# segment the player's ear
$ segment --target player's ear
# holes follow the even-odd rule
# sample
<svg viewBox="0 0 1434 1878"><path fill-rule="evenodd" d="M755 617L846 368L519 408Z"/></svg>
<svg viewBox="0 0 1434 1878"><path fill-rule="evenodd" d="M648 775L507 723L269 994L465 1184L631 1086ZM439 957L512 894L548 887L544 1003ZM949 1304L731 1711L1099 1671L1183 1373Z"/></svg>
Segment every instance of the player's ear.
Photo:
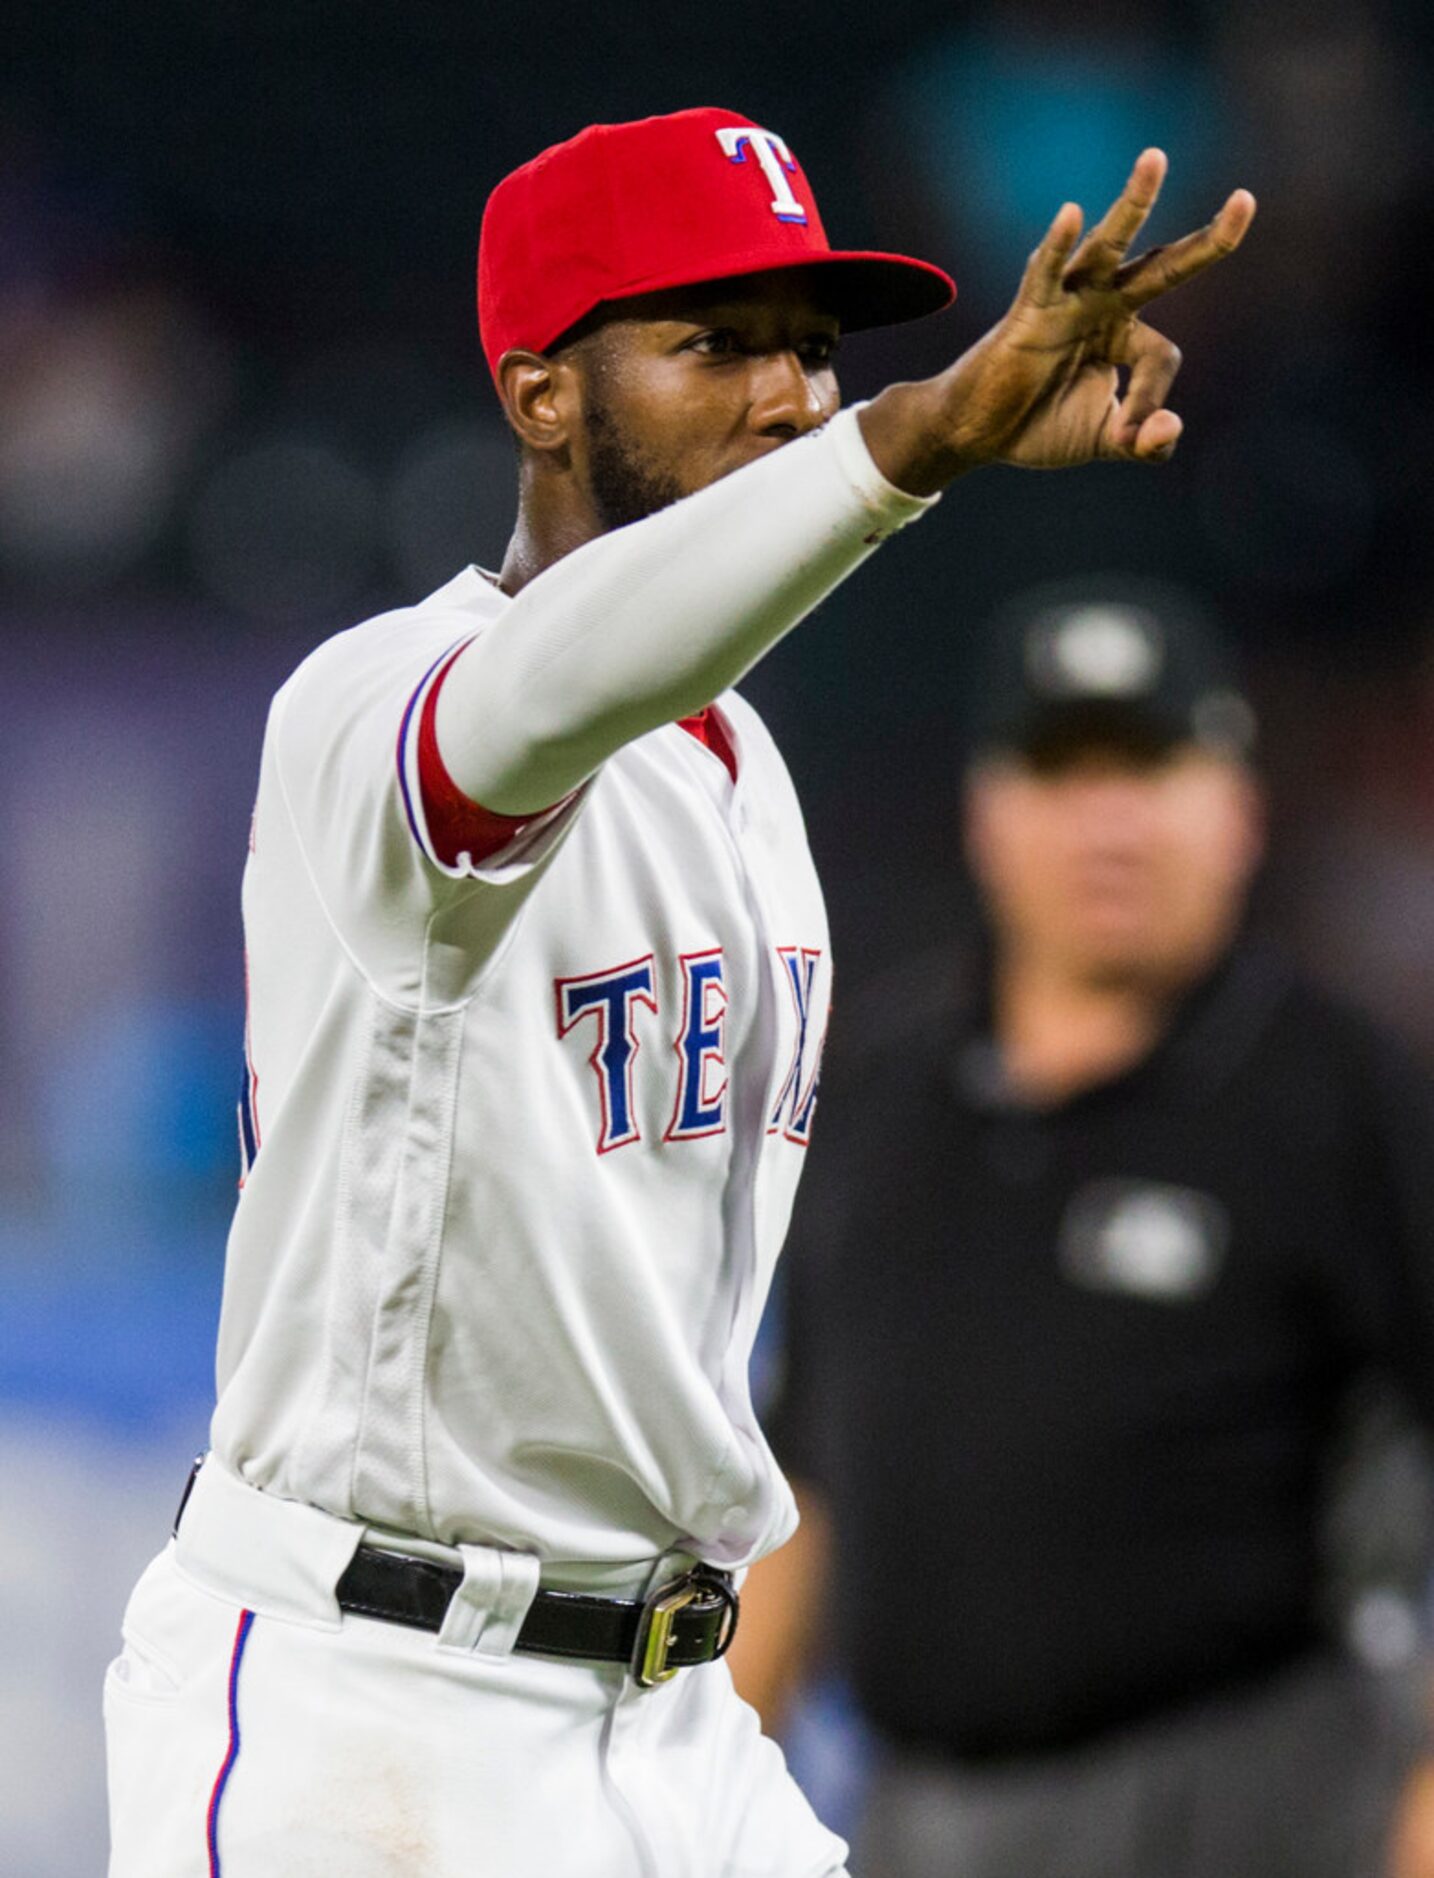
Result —
<svg viewBox="0 0 1434 1878"><path fill-rule="evenodd" d="M573 366L561 358L553 359L517 348L505 354L498 365L498 389L508 421L523 445L546 454L566 449L581 408L580 394Z"/></svg>

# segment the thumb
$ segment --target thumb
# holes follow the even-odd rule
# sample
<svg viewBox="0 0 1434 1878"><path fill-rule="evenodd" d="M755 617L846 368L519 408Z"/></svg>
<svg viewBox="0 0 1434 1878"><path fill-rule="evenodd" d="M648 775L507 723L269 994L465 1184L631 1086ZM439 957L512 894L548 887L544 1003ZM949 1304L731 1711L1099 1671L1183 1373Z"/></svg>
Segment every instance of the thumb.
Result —
<svg viewBox="0 0 1434 1878"><path fill-rule="evenodd" d="M1133 437L1121 416L1119 408L1113 401L1103 429L1099 456L1104 460L1163 462L1172 456L1183 430L1183 421L1175 412L1163 407L1152 412L1141 421Z"/></svg>

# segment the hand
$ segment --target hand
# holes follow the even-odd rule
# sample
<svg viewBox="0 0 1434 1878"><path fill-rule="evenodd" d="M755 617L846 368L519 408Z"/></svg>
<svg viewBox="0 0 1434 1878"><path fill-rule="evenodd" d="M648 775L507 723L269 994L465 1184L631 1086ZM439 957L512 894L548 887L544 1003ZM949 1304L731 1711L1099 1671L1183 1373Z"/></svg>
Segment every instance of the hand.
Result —
<svg viewBox="0 0 1434 1878"><path fill-rule="evenodd" d="M1235 190L1210 224L1167 247L1157 247L1130 261L1124 257L1156 201L1167 166L1163 151L1142 152L1121 195L1083 241L1080 207L1065 203L1029 260L1018 294L1005 317L938 379L891 388L862 413L862 430L879 466L899 487L930 494L967 469L992 460L1041 469L1071 466L1097 459L1163 460L1172 454L1183 424L1164 404L1181 362L1178 348L1138 317L1144 307L1238 248L1254 217L1255 200L1248 190Z"/></svg>
<svg viewBox="0 0 1434 1878"><path fill-rule="evenodd" d="M1161 461L1172 453L1182 428L1180 418L1163 405L1181 363L1179 349L1138 317L1147 304L1197 275L1238 248L1255 214L1254 198L1246 189L1234 192L1208 227L1128 261L1124 257L1158 197L1167 166L1163 152L1152 148L1141 154L1120 197L1082 242L1080 208L1064 204L1029 263L1008 315L953 368L962 408L956 418L982 460L997 460L1029 467L1064 467L1103 457ZM1118 386L1121 369L1129 373L1123 397Z"/></svg>

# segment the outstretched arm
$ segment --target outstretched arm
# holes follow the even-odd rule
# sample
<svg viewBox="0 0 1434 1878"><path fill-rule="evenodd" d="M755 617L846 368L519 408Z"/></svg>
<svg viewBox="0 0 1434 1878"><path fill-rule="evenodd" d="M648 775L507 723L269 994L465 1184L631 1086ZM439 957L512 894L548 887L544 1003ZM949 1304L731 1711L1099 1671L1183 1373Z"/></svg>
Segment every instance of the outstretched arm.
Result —
<svg viewBox="0 0 1434 1878"><path fill-rule="evenodd" d="M702 708L739 679L894 531L922 512L925 501L895 488L875 468L853 413L847 410L821 430L784 446L635 524L590 540L537 575L453 665L437 703L437 738L449 775L470 798L501 815L522 816L562 800L626 742Z"/></svg>
<svg viewBox="0 0 1434 1878"><path fill-rule="evenodd" d="M526 584L506 613L454 664L437 704L437 740L453 782L471 799L505 815L525 816L562 800L626 742L703 706L740 678L889 535L960 474L987 461L1053 468L1101 458L1160 460L1174 448L1181 421L1162 404L1180 363L1176 347L1141 322L1139 309L1235 249L1253 218L1253 197L1237 190L1208 228L1130 262L1124 256L1158 195L1166 159L1153 149L1140 156L1124 193L1082 242L1080 210L1066 204L1032 257L1007 316L947 370L933 379L890 387L857 413L839 415L824 432L785 446L645 520L586 543Z"/></svg>

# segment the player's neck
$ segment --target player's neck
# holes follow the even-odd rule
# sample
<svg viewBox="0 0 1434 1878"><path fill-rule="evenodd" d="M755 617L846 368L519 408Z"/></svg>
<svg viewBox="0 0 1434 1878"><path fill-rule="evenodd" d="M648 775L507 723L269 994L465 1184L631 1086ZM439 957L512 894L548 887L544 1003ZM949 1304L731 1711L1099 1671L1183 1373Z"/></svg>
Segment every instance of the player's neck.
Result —
<svg viewBox="0 0 1434 1878"><path fill-rule="evenodd" d="M574 528L560 534L550 530L535 530L526 526L521 515L506 550L498 580L499 589L512 597L541 573L601 531L584 532Z"/></svg>
<svg viewBox="0 0 1434 1878"><path fill-rule="evenodd" d="M571 477L536 476L525 470L520 479L519 512L497 582L501 590L511 596L555 563L605 532L594 507Z"/></svg>
<svg viewBox="0 0 1434 1878"><path fill-rule="evenodd" d="M993 1020L1006 1078L1017 1094L1039 1106L1059 1101L1118 1076L1138 1063L1155 1047L1168 1021L1171 999L1150 983L1133 979L1110 983L1090 982L1040 957L1020 957L1001 962L994 983Z"/></svg>

